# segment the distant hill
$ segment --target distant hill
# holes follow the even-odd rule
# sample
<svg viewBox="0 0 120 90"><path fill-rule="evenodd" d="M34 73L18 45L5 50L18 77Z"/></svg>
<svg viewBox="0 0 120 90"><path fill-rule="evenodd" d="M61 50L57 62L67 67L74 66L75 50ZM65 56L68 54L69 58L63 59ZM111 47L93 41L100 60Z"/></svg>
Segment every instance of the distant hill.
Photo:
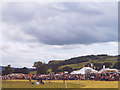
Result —
<svg viewBox="0 0 120 90"><path fill-rule="evenodd" d="M105 67L113 68L115 63L118 62L118 57L120 57L119 55L117 56L111 56L106 54L103 54L99 55L91 55L76 57L65 60L61 60L57 61L58 60L49 61L49 64L48 62L47 66L49 69L50 72L50 68L53 72L63 71L62 70L67 67L68 69L68 67L74 69L72 70L77 70L85 66L90 66L90 63L92 63L95 68L96 66L96 69L100 70L104 64L105 65L107 66ZM56 68L58 69L55 69Z"/></svg>
<svg viewBox="0 0 120 90"><path fill-rule="evenodd" d="M0 72L1 74L2 70L4 70L6 66L0 66ZM32 68L27 68L31 71L34 71L36 69ZM14 69L12 70L19 69L23 69L21 68L11 67Z"/></svg>
<svg viewBox="0 0 120 90"><path fill-rule="evenodd" d="M48 64L55 64L65 61L63 60L52 60L51 62L50 60Z"/></svg>

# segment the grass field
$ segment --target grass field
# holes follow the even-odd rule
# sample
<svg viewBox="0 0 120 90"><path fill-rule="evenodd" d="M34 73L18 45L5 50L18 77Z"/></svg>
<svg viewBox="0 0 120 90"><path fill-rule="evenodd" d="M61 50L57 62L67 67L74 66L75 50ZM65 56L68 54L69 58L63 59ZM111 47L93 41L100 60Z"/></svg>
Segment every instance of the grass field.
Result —
<svg viewBox="0 0 120 90"><path fill-rule="evenodd" d="M50 82L46 80L44 82L46 83L43 85L38 85L32 84L27 80L5 80L7 81L2 81L2 88L118 88L118 81L88 81L84 80L86 81L75 80L71 80L65 81L66 83L66 85L64 84L62 80L54 80L50 81L52 82L52 84L48 83ZM36 82L34 79L32 82Z"/></svg>

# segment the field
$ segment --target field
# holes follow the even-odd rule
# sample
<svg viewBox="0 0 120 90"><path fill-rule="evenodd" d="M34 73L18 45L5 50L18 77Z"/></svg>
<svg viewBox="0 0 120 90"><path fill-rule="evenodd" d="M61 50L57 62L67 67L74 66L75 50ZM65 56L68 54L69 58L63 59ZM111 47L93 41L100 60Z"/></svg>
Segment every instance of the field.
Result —
<svg viewBox="0 0 120 90"><path fill-rule="evenodd" d="M71 80L65 81L66 83L66 85L64 84L62 80L51 80L52 84L48 83L50 82L46 80L44 82L46 83L43 85L38 85L32 84L27 80L5 80L7 81L2 81L2 88L118 88L118 81L90 81L84 80L86 81L75 80ZM31 81L35 83L36 82L35 80Z"/></svg>

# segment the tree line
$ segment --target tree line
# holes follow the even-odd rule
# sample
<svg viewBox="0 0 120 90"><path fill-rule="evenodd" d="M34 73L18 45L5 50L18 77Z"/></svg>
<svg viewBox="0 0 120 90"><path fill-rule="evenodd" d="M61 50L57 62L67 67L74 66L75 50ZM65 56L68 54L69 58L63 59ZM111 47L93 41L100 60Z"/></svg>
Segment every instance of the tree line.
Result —
<svg viewBox="0 0 120 90"><path fill-rule="evenodd" d="M9 66L8 64L8 67L7 65L3 71L2 69L2 75L6 75L14 73L18 73L29 74L30 70L26 67L21 68L17 68L13 69L10 64Z"/></svg>

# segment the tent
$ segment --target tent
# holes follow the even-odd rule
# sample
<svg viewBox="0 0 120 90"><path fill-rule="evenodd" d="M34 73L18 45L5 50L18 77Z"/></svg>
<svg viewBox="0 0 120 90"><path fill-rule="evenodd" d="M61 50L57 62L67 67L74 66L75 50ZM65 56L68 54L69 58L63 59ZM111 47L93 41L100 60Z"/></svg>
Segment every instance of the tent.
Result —
<svg viewBox="0 0 120 90"><path fill-rule="evenodd" d="M118 72L118 69L115 69L105 68L105 64L103 67L98 73L109 72Z"/></svg>
<svg viewBox="0 0 120 90"><path fill-rule="evenodd" d="M82 69L75 71L74 71L69 74L79 74L92 73L97 73L98 71L93 69L89 67L83 67Z"/></svg>
<svg viewBox="0 0 120 90"><path fill-rule="evenodd" d="M106 69L102 69L97 73L109 72L118 72L118 70L116 69L104 68Z"/></svg>

